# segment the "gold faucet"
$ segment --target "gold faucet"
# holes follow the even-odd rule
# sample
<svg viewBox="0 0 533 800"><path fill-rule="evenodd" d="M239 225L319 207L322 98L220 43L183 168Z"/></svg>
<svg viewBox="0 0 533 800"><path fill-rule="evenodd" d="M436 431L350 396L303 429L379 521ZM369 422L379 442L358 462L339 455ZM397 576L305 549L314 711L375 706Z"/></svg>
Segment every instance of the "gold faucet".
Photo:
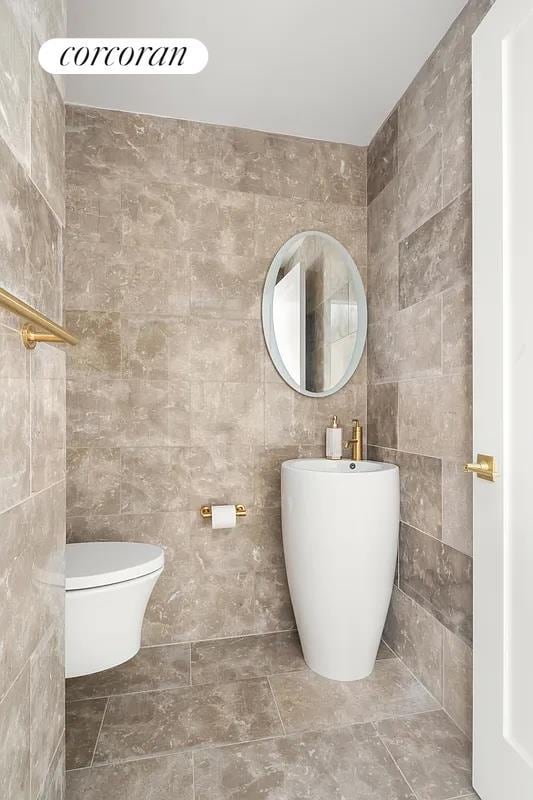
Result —
<svg viewBox="0 0 533 800"><path fill-rule="evenodd" d="M343 444L345 449L351 447L352 451L351 459L355 461L362 461L363 445L363 429L358 419L352 419L353 427L352 438Z"/></svg>

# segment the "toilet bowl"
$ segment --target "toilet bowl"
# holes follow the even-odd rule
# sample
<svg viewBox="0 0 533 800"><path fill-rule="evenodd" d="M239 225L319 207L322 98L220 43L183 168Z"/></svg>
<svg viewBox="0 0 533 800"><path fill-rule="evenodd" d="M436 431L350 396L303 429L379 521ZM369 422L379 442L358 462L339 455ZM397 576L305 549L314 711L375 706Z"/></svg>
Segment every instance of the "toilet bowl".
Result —
<svg viewBox="0 0 533 800"><path fill-rule="evenodd" d="M94 673L116 666L132 658L140 649L142 624L149 597L164 567L164 553L160 547L141 543L117 542L91 542L66 545L65 652L66 678Z"/></svg>

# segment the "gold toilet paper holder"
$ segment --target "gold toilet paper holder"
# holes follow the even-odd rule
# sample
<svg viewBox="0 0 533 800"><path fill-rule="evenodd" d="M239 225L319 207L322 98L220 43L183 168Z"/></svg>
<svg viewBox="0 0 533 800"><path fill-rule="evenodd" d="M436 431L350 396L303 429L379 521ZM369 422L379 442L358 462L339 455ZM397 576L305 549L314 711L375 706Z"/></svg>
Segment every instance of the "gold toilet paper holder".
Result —
<svg viewBox="0 0 533 800"><path fill-rule="evenodd" d="M212 510L211 506L201 506L200 512L203 519L208 519L212 518ZM237 517L243 517L247 515L247 510L244 504L235 504L236 514Z"/></svg>

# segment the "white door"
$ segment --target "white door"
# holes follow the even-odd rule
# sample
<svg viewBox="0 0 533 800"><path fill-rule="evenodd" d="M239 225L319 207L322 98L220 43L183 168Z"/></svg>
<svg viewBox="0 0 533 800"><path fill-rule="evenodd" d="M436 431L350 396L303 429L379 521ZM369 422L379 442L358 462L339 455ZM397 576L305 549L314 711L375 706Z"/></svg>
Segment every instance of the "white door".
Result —
<svg viewBox="0 0 533 800"><path fill-rule="evenodd" d="M474 458L480 452L494 457L500 475L494 483L474 477L474 786L483 800L533 800L533 0L497 0L473 38L474 363Z"/></svg>

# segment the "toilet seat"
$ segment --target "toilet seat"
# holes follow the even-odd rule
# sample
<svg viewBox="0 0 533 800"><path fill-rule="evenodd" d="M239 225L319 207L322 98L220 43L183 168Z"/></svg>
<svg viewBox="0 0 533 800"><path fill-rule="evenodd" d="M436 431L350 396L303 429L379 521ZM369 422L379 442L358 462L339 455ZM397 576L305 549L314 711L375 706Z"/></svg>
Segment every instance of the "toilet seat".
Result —
<svg viewBox="0 0 533 800"><path fill-rule="evenodd" d="M87 543L66 544L66 591L108 586L148 575L162 569L164 562L164 553L161 547L147 544L127 542L87 542Z"/></svg>

